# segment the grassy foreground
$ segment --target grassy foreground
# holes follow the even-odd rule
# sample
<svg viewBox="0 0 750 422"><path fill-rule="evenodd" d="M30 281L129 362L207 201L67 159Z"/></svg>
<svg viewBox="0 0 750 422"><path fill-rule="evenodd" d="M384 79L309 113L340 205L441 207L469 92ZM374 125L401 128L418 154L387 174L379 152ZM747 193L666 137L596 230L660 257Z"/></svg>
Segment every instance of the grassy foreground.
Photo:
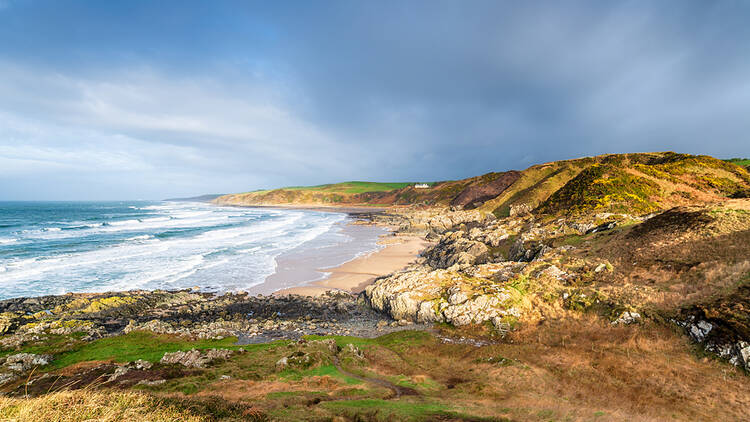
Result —
<svg viewBox="0 0 750 422"><path fill-rule="evenodd" d="M157 364L148 371L130 371L131 376L145 378L155 373L167 380L157 385L132 385L106 382L102 376L70 392L58 387L103 365L135 359L152 359L164 350L187 349L199 343L182 343L179 338L140 332L98 340L59 354L58 363L46 369L46 379L60 378L57 385L36 392L39 381L27 386L19 383L17 393L39 395L32 398L0 397L0 420L69 421L178 421L293 420L410 421L450 420L454 421L677 420L740 420L750 402L745 373L724 362L706 357L676 330L650 322L629 326L614 326L592 315L583 315L577 320L565 320L524 328L502 339L485 326L457 328L440 326L435 334L419 331L403 331L371 339L341 336L309 338L305 345L290 340L244 347L248 350L202 369L182 369ZM311 360L280 369L276 363L284 356L310 356ZM484 345L443 342L443 338L475 338ZM324 339L331 339L341 348L337 354L331 352ZM362 351L361 358L347 351L354 347ZM393 386L401 392L395 396Z"/></svg>

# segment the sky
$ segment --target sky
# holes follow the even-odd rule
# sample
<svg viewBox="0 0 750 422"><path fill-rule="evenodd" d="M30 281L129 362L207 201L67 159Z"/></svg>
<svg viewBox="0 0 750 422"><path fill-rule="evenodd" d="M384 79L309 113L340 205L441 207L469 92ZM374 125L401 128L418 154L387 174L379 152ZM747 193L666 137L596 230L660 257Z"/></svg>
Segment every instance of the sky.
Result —
<svg viewBox="0 0 750 422"><path fill-rule="evenodd" d="M610 153L672 150L726 158L750 155L750 0L593 1L412 1L196 1L0 0L0 200L70 200L153 199L354 180L391 181L432 181L464 178L492 171L523 169L540 162Z"/></svg>

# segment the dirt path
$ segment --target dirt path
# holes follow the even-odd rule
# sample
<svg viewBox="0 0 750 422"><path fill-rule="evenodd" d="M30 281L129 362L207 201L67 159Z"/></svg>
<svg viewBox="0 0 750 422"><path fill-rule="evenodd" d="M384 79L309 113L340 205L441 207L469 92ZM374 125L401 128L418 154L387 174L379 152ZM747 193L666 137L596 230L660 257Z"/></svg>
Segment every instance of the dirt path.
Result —
<svg viewBox="0 0 750 422"><path fill-rule="evenodd" d="M421 395L417 391L411 388L397 385L382 379L361 376L347 371L341 367L340 362L337 356L333 356L333 363L337 370L343 374L350 377L386 388L392 391L394 395L393 399L408 395L417 396Z"/></svg>

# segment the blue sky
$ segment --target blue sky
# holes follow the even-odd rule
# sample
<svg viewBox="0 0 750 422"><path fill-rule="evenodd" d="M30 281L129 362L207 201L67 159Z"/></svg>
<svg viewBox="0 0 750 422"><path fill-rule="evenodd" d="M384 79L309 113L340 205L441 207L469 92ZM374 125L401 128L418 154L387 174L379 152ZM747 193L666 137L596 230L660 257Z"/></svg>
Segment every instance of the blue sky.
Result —
<svg viewBox="0 0 750 422"><path fill-rule="evenodd" d="M536 163L603 153L670 150L723 157L750 156L750 2L744 1L466 1L291 1L279 2L219 1L72 1L0 0L0 199L148 199L349 180L406 181L446 180L511 169L522 169Z"/></svg>

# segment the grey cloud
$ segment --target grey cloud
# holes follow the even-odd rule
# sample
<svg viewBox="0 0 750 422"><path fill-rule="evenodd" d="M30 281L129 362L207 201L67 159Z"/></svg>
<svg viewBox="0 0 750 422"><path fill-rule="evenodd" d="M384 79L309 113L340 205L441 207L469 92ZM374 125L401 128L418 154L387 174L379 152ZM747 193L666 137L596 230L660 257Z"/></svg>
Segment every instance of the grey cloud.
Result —
<svg viewBox="0 0 750 422"><path fill-rule="evenodd" d="M222 26L206 30L169 24L166 38L145 24L141 39L131 45L120 39L113 43L121 54L97 54L108 40L106 32L87 49L75 35L63 39L73 56L88 58L79 62L60 61L57 54L26 56L7 50L0 60L0 122L0 157L6 161L0 177L33 184L33 176L10 169L33 168L64 176L59 181L86 180L96 163L106 163L112 170L99 182L102 193L108 186L120 186L121 195L167 196L357 179L389 181L449 179L514 168L521 169L535 163L593 154L667 149L720 156L750 156L750 119L745 118L750 105L749 3L688 1L658 2L502 2L498 1L346 2L235 3L232 8L199 9L207 20L222 22ZM7 182L0 181L0 196L14 197ZM56 191L71 195L85 191L65 186ZM48 161L28 161L47 153ZM179 17L191 14L188 6Z"/></svg>

